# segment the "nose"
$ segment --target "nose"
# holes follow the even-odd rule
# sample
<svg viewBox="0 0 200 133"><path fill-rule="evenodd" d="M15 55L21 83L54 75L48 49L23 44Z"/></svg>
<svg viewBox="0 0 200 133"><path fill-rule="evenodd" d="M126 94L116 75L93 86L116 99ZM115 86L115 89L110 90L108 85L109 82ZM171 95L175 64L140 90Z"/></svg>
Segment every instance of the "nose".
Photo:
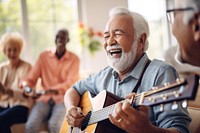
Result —
<svg viewBox="0 0 200 133"><path fill-rule="evenodd" d="M107 45L115 45L117 42L113 36L111 35L107 40L107 42L106 40Z"/></svg>
<svg viewBox="0 0 200 133"><path fill-rule="evenodd" d="M11 56L14 56L16 52L14 51L16 50L11 50L10 53Z"/></svg>

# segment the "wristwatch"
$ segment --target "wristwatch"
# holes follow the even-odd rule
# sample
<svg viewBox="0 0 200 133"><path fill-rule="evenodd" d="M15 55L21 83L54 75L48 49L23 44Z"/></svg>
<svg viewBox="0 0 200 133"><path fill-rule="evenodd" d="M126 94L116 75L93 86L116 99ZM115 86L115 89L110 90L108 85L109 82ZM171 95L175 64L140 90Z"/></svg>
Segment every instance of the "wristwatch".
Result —
<svg viewBox="0 0 200 133"><path fill-rule="evenodd" d="M25 86L24 89L26 93L31 93L32 91L32 90L29 86Z"/></svg>

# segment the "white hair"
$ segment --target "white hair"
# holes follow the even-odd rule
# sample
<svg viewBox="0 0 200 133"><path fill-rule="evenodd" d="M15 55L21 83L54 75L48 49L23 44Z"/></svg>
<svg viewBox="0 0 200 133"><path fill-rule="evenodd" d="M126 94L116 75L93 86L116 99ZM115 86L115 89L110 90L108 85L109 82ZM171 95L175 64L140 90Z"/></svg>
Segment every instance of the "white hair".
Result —
<svg viewBox="0 0 200 133"><path fill-rule="evenodd" d="M23 37L20 33L16 32L9 32L5 33L1 38L0 43L0 49L3 50L4 54L5 53L7 45L8 45L10 44L15 46L16 45L17 45L20 51L20 53L25 45L25 41Z"/></svg>
<svg viewBox="0 0 200 133"><path fill-rule="evenodd" d="M111 9L109 13L109 15L110 17L122 15L130 15L132 17L133 21L133 27L135 31L135 35L134 38L137 39L138 39L138 38L141 34L146 33L146 37L147 36L144 46L145 44L144 49L145 52L148 48L149 43L148 41L148 37L150 33L149 28L149 26L147 20L141 15L135 12L132 12L127 9L128 8L122 7L116 7L112 9Z"/></svg>
<svg viewBox="0 0 200 133"><path fill-rule="evenodd" d="M200 10L200 0L184 0L182 1L183 5L183 9L184 8L190 7L194 9L194 11L188 11L184 13L184 16L183 21L185 24L189 24L190 20L194 17L195 13L198 13Z"/></svg>

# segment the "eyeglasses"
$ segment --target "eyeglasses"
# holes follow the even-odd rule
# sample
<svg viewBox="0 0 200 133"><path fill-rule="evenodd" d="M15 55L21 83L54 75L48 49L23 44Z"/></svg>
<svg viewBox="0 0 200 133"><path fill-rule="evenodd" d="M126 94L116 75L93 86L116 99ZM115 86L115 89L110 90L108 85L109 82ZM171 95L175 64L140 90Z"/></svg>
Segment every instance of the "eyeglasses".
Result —
<svg viewBox="0 0 200 133"><path fill-rule="evenodd" d="M170 23L173 24L176 13L176 12L187 11L193 11L195 10L191 7L186 7L188 8L183 8L171 9L166 11L167 15L167 18Z"/></svg>

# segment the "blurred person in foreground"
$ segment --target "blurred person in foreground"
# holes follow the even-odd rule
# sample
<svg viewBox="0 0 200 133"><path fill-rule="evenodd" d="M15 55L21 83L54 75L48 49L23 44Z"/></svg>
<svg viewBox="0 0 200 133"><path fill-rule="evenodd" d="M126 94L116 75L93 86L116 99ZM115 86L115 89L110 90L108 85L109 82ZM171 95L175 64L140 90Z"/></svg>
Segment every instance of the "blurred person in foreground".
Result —
<svg viewBox="0 0 200 133"><path fill-rule="evenodd" d="M198 0L175 0L174 3L174 9L168 9L167 11L168 19L172 27L172 32L173 34L176 38L179 44L168 49L165 53L165 60L173 65L181 76L186 76L191 73L196 73L194 74L200 75L200 1ZM195 101L189 101L188 104L189 106L196 107L200 108L200 90L198 90L197 95Z"/></svg>
<svg viewBox="0 0 200 133"><path fill-rule="evenodd" d="M174 8L172 9L167 9L168 19L172 27L172 32L176 38L179 44L175 46L168 49L165 54L165 59L175 67L181 76L186 76L191 73L196 73L194 74L200 75L200 27L199 29L200 23L200 1L198 0L186 0L178 1L180 0L175 0L174 3ZM200 107L200 85L195 100L196 101L190 101L189 100L188 105L190 108L190 114L192 118L192 124L190 125L191 131L195 132L199 132L200 130L199 122L200 122L197 116L199 115L198 111ZM173 53L171 52L169 51L173 51ZM170 59L169 57L168 55L170 55Z"/></svg>
<svg viewBox="0 0 200 133"><path fill-rule="evenodd" d="M36 103L33 107L27 122L26 125L26 133L38 133L42 124L46 121L48 122L48 129L50 133L58 133L64 117L65 115L65 109L63 101L65 93L70 86L79 79L79 58L73 53L69 51L66 47L69 41L69 34L67 29L60 29L56 34L55 39L56 49L47 50L41 53L33 68L32 68L30 72L25 78L22 83L22 87L25 91L27 88L31 89L35 88L36 83L39 78L41 79L41 86L40 90L47 92L56 92L54 93L50 93L42 95L36 99ZM33 90L29 92L37 91ZM29 93L24 94L29 95Z"/></svg>
<svg viewBox="0 0 200 133"><path fill-rule="evenodd" d="M81 108L77 107L84 92L88 91L94 94L99 94L102 90L106 90L116 95L121 98L129 98L137 93L148 91L151 87L161 85L167 82L170 82L174 80L178 77L176 70L170 65L162 61L155 59L150 61L146 53L148 46L149 27L147 22L139 13L131 12L127 9L122 7L116 7L110 11L110 18L106 26L104 33L104 46L106 53L109 66L105 68L98 73L76 83L66 92L64 101L66 108L66 119L68 124L73 127L80 127L81 123L85 116L82 112ZM145 106L140 106L136 109L131 106L129 102L118 102L115 106L113 113L109 115L109 119L113 124L127 132L136 133L189 133L188 126L191 120L188 115L187 109L180 106L177 110L171 110L171 104L166 104L163 111L160 110L160 106L156 106L149 108Z"/></svg>
<svg viewBox="0 0 200 133"><path fill-rule="evenodd" d="M27 121L29 109L30 109L33 103L33 99L26 97L24 97L23 92L20 88L19 85L20 81L27 75L31 68L31 65L20 58L20 54L21 54L24 43L24 41L22 37L19 33L15 32L11 32L9 33L5 33L2 37L0 41L0 45L2 48L3 52L7 58L8 59L7 61L0 64L0 132L3 133L11 133L11 131L10 127L15 124L24 123Z"/></svg>

